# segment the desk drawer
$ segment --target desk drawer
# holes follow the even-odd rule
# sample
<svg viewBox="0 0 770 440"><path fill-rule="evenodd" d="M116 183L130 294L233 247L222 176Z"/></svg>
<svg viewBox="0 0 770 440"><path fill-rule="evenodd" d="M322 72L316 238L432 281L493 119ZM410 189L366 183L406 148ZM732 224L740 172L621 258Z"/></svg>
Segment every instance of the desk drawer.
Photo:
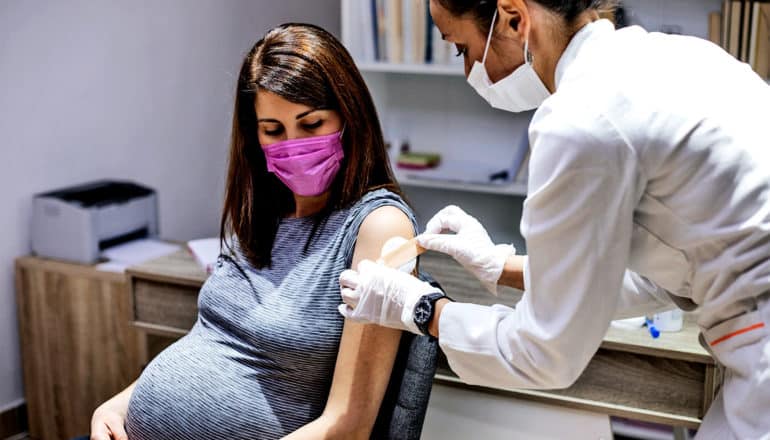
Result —
<svg viewBox="0 0 770 440"><path fill-rule="evenodd" d="M197 302L199 287L176 284L138 278L132 278L131 287L132 311L132 320L134 325L152 333L164 335L184 335L190 330L196 321L198 312Z"/></svg>
<svg viewBox="0 0 770 440"><path fill-rule="evenodd" d="M443 353L439 351L439 363L437 378L439 382L505 395L584 410L600 412L609 415L696 429L712 401L715 391L714 385L721 382L721 377L715 366L701 363L670 359L605 349L599 349L579 379L567 389L555 390L508 390L473 386L462 384L451 370Z"/></svg>

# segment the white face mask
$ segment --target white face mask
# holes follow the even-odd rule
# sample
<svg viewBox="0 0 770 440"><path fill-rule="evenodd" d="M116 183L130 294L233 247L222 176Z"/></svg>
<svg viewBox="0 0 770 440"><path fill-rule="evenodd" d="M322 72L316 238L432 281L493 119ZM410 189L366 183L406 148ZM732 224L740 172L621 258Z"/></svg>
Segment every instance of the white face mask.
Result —
<svg viewBox="0 0 770 440"><path fill-rule="evenodd" d="M492 107L511 112L520 112L534 109L540 106L545 99L549 97L550 93L535 71L532 66L532 55L528 49L528 39L525 43L524 50L525 62L510 74L495 83L491 82L485 67L485 63L497 15L497 10L495 10L485 48L482 62L475 61L467 80L480 96L486 100Z"/></svg>

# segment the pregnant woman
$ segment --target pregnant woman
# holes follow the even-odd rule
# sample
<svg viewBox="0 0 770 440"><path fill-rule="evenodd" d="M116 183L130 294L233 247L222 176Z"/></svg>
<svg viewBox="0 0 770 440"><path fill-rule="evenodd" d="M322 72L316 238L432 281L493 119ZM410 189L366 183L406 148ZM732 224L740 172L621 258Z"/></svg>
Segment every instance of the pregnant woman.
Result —
<svg viewBox="0 0 770 440"><path fill-rule="evenodd" d="M339 273L365 259L376 259L384 242L391 236L414 237L416 225L412 211L403 201L388 162L381 131L372 99L350 55L332 35L313 25L285 24L270 31L247 53L238 78L222 225L223 251L216 268L199 293L199 318L190 332L156 357L134 384L99 407L92 416L92 440L120 439L147 440L173 439L370 438L390 376L402 333L397 330L345 321L339 314Z"/></svg>

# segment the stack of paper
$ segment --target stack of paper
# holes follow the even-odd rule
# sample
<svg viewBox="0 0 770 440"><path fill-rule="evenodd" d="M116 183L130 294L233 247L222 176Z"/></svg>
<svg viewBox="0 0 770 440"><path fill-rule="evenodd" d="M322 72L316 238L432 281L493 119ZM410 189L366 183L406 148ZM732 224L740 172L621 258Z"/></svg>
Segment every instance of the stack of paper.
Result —
<svg viewBox="0 0 770 440"><path fill-rule="evenodd" d="M97 270L116 272L124 272L127 267L143 263L147 261L167 255L180 249L180 246L155 239L139 239L105 249L100 255L109 261L96 265Z"/></svg>
<svg viewBox="0 0 770 440"><path fill-rule="evenodd" d="M203 239L191 240L186 244L193 255L197 263L210 274L213 270L221 251L219 238L207 238Z"/></svg>

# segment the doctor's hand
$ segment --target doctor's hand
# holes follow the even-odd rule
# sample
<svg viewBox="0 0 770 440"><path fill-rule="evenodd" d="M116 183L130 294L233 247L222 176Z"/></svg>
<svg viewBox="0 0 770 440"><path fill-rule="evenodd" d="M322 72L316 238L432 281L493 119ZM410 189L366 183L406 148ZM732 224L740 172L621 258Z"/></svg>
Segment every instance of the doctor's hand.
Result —
<svg viewBox="0 0 770 440"><path fill-rule="evenodd" d="M376 324L397 329L406 330L416 334L422 334L414 322L414 313L415 305L422 296L440 290L433 286L407 273L367 260L358 263L357 270L346 270L340 275L341 295L345 304L339 305L339 311L345 318L359 322Z"/></svg>
<svg viewBox="0 0 770 440"><path fill-rule="evenodd" d="M425 233L416 237L419 245L427 249L448 254L456 260L467 270L476 276L487 290L496 295L497 291L497 285L508 257L515 254L515 248L511 245L495 245L480 222L456 206L451 205L444 208L440 211L427 223ZM445 231L450 231L456 234L441 233Z"/></svg>

